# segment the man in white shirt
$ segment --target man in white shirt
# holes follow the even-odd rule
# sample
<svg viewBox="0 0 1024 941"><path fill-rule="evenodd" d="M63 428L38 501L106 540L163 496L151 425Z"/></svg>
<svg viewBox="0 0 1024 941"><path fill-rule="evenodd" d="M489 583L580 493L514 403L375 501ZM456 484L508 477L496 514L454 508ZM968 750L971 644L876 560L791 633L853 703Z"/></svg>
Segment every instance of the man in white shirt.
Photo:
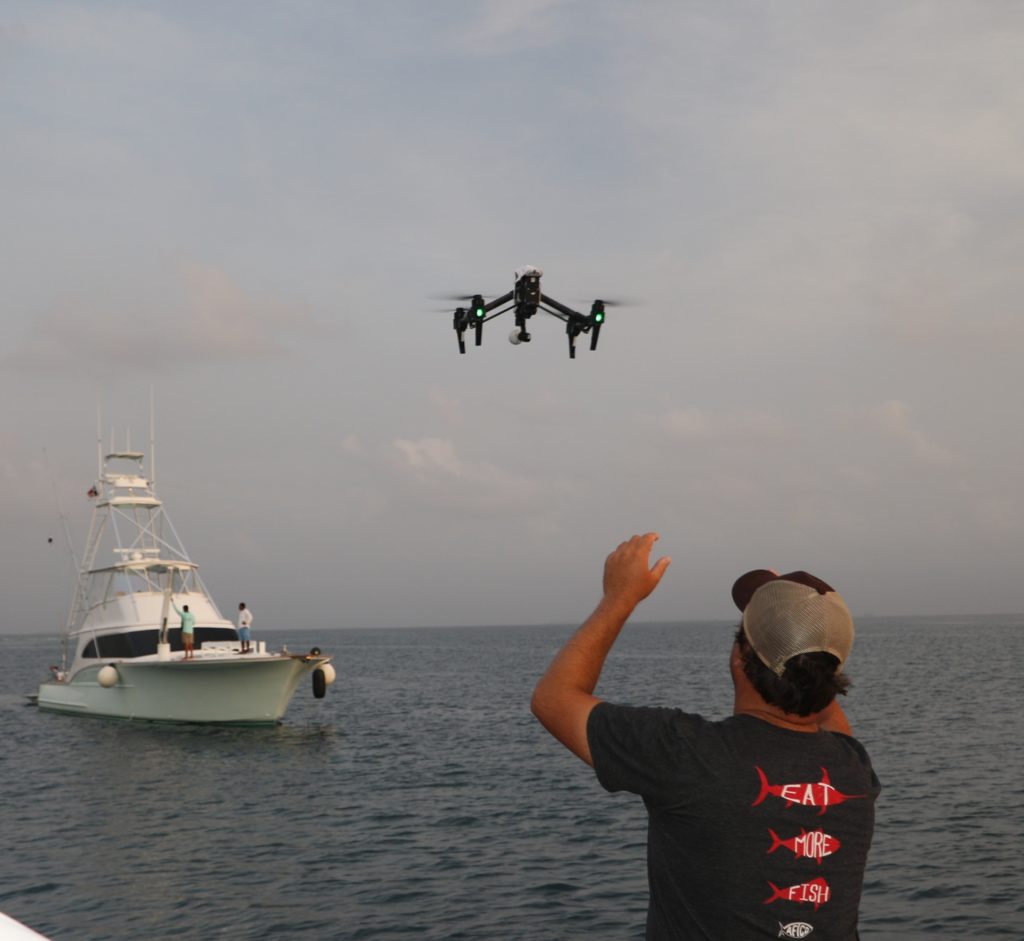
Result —
<svg viewBox="0 0 1024 941"><path fill-rule="evenodd" d="M246 653L250 652L250 648L252 616L251 612L244 602L239 604L238 623L238 632L241 645L240 653Z"/></svg>

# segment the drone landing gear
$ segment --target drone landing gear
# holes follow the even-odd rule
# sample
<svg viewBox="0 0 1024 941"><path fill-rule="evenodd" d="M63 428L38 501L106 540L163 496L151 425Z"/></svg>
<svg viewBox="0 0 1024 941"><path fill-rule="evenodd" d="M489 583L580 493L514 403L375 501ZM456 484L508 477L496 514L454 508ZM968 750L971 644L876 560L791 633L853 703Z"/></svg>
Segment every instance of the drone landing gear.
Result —
<svg viewBox="0 0 1024 941"><path fill-rule="evenodd" d="M466 350L465 345L464 334L468 324L468 317L465 308L459 307L454 311L453 320L453 326L457 334L458 347L461 354L465 354Z"/></svg>
<svg viewBox="0 0 1024 941"><path fill-rule="evenodd" d="M581 324L569 319L566 323L566 333L568 338L569 352L569 358L574 359L576 354L575 343L578 336L582 331Z"/></svg>

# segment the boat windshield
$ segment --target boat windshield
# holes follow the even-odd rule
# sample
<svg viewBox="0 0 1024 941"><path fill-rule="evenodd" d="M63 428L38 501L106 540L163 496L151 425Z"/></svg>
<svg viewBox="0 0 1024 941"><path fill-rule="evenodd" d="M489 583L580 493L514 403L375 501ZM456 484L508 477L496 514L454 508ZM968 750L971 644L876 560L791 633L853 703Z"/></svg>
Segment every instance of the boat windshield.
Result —
<svg viewBox="0 0 1024 941"><path fill-rule="evenodd" d="M82 653L83 658L132 658L156 654L160 631L156 629L134 631L101 635L89 641ZM230 641L237 640L237 631L233 628L196 627L194 631L195 647L200 650L204 641ZM183 651L180 628L173 628L168 631L168 640L173 651Z"/></svg>

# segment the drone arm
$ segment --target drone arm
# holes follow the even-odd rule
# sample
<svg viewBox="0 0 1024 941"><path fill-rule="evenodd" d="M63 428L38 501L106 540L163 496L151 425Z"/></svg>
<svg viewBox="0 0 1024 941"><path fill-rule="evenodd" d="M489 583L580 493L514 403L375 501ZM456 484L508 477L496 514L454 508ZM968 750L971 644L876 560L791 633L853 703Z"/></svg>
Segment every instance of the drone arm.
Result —
<svg viewBox="0 0 1024 941"><path fill-rule="evenodd" d="M483 308L485 312L489 312L499 307L513 299L515 293L511 291L485 304Z"/></svg>
<svg viewBox="0 0 1024 941"><path fill-rule="evenodd" d="M513 308L511 307L507 307L490 314L480 322L482 323L486 323L507 312Z"/></svg>
<svg viewBox="0 0 1024 941"><path fill-rule="evenodd" d="M556 315L562 315L562 319L577 318L581 320L586 320L585 316L548 296L542 293L540 296L543 302L558 312Z"/></svg>
<svg viewBox="0 0 1024 941"><path fill-rule="evenodd" d="M568 316L555 310L543 305L539 305L539 309L543 310L551 315L564 322L569 322L571 318Z"/></svg>
<svg viewBox="0 0 1024 941"><path fill-rule="evenodd" d="M483 313L489 315L475 321L477 336L476 345L481 345L482 329L483 324L506 312L506 310L496 310L513 298L514 292L509 292L486 303L481 306Z"/></svg>

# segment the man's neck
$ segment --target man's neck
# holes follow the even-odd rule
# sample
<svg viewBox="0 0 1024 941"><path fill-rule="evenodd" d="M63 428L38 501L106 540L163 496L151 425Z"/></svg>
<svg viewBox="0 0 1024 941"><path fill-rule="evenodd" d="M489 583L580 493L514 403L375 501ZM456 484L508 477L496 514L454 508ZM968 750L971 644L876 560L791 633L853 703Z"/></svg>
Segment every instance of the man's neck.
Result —
<svg viewBox="0 0 1024 941"><path fill-rule="evenodd" d="M734 685L734 715L749 715L779 727L801 732L814 733L821 731L820 714L816 713L806 716L800 716L786 712L780 708L765 701L752 684L743 670L738 648L734 644L730 661L730 670Z"/></svg>
<svg viewBox="0 0 1024 941"><path fill-rule="evenodd" d="M766 702L744 678L735 684L734 715L749 715L777 726L795 731L812 733L822 731L840 733L849 736L853 735L849 722L837 698L832 701L826 709L806 716L800 716L786 712Z"/></svg>
<svg viewBox="0 0 1024 941"><path fill-rule="evenodd" d="M799 732L814 733L821 731L818 715L814 714L805 717L787 713L766 703L762 700L756 703L752 702L741 703L738 696L734 708L734 715L748 715L779 727Z"/></svg>

